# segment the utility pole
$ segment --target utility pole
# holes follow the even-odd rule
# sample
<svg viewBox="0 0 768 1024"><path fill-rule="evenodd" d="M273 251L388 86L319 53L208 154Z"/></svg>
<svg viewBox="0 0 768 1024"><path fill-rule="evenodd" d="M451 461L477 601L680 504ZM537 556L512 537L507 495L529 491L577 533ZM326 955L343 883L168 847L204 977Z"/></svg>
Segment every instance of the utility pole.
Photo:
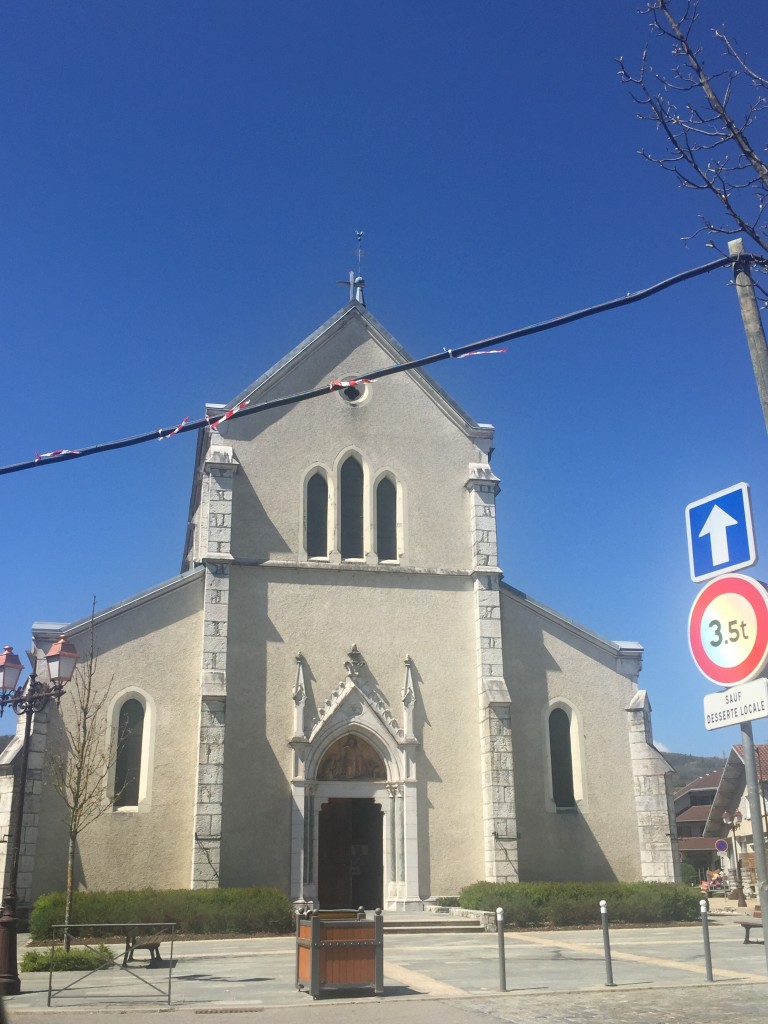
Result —
<svg viewBox="0 0 768 1024"><path fill-rule="evenodd" d="M766 427L768 431L768 348L755 295L754 285L750 274L749 259L745 253L743 240L739 238L728 242L729 253L735 258L734 267L734 276L741 314L752 361L753 369Z"/></svg>
<svg viewBox="0 0 768 1024"><path fill-rule="evenodd" d="M752 721L746 721L741 724L747 794L753 831L753 845L761 913L764 921L768 912L768 866L766 862L766 852L765 837L763 832L758 775L752 725ZM768 969L768 946L764 945L765 962Z"/></svg>

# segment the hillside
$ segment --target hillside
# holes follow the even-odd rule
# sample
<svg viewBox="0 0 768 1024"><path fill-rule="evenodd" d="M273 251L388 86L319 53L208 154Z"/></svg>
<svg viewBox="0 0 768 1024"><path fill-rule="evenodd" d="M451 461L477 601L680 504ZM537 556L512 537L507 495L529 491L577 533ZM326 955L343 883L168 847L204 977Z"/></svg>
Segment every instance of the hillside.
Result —
<svg viewBox="0 0 768 1024"><path fill-rule="evenodd" d="M663 755L677 773L671 778L673 791L677 791L696 779L711 772L715 771L724 767L725 761L724 757L716 756L702 756L665 752Z"/></svg>

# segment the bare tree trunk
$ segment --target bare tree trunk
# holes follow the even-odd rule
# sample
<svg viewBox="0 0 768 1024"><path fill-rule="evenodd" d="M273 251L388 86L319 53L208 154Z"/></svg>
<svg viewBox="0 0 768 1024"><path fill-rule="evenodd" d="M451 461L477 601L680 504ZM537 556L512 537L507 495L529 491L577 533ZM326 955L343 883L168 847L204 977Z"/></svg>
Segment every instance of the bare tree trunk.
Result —
<svg viewBox="0 0 768 1024"><path fill-rule="evenodd" d="M69 927L71 919L74 885L74 865L76 845L76 833L70 832L69 837L67 863L66 894L64 916L64 951L69 952L71 944L71 939L69 931Z"/></svg>

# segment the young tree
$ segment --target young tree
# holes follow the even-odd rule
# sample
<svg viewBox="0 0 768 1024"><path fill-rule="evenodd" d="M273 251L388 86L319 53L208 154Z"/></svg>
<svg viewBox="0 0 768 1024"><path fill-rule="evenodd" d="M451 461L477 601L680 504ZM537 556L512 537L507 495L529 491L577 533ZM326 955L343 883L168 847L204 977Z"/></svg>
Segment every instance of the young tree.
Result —
<svg viewBox="0 0 768 1024"><path fill-rule="evenodd" d="M707 200L700 214L701 226L690 237L703 231L710 236L709 244L716 248L715 236L747 236L761 256L768 256L768 169L766 147L768 76L755 69L747 52L737 45L725 28L712 28L708 35L700 25L700 0L650 0L640 13L650 15L651 42L644 49L638 74L632 75L620 58L620 77L640 109L638 117L655 125L664 143L658 152L640 149L642 157L672 173L681 187L699 192ZM705 212L708 206L720 214Z"/></svg>
<svg viewBox="0 0 768 1024"><path fill-rule="evenodd" d="M111 809L113 800L108 791L108 781L115 764L118 746L108 734L106 715L111 685L100 687L96 685L97 658L94 637L95 601L91 617L89 650L77 669L67 691L69 713L62 717L68 750L51 758L52 785L64 802L67 810L68 842L64 927L64 948L70 950L70 937L68 929L71 919L74 884L74 868L78 837L85 828Z"/></svg>

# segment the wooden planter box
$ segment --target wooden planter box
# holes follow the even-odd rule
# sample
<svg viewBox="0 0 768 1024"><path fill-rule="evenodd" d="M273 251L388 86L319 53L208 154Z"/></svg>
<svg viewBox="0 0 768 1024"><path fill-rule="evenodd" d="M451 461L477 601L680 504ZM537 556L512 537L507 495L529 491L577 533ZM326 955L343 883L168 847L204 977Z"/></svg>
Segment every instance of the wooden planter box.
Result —
<svg viewBox="0 0 768 1024"><path fill-rule="evenodd" d="M325 913L321 911L297 918L296 987L307 991L316 999L326 990L372 988L375 995L383 995L383 919L381 911L376 911L372 919L358 918L355 911Z"/></svg>

